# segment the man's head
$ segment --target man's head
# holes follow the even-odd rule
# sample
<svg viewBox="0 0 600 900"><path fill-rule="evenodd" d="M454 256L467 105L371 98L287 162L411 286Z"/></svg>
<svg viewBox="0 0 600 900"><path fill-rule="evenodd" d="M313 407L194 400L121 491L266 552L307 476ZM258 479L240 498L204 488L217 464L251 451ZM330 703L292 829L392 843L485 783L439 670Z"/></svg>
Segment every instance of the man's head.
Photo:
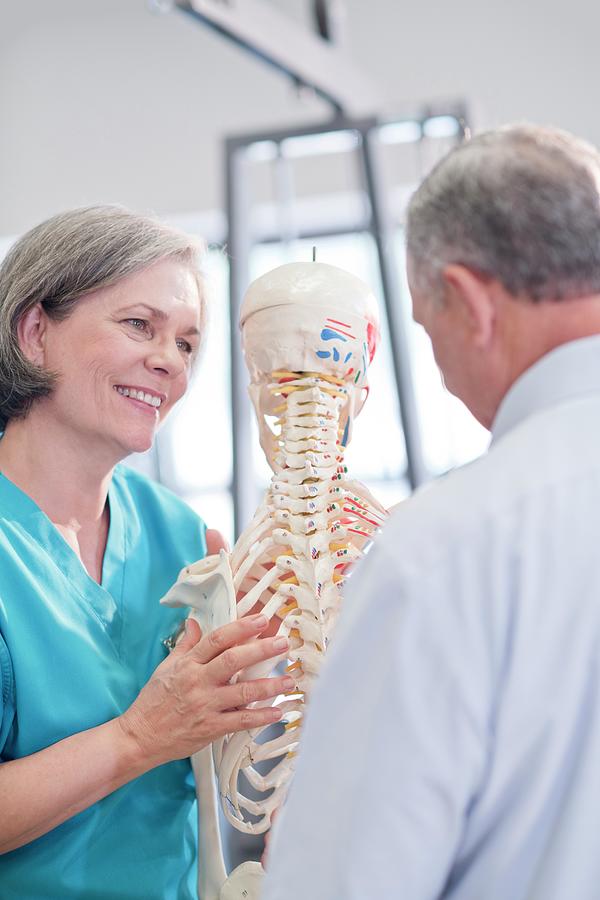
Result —
<svg viewBox="0 0 600 900"><path fill-rule="evenodd" d="M546 352L565 342L600 330L600 154L591 146L560 130L530 126L512 126L480 135L452 151L432 171L410 201L407 225L408 270L415 319L423 324L430 335L437 360L449 389L458 395L485 426L490 426L501 399L516 378Z"/></svg>

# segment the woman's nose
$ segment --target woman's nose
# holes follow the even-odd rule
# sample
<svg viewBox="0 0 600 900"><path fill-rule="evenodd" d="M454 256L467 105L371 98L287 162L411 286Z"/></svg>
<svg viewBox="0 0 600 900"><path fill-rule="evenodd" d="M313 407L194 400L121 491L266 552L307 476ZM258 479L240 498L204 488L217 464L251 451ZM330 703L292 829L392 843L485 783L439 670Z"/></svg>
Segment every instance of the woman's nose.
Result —
<svg viewBox="0 0 600 900"><path fill-rule="evenodd" d="M146 364L148 368L154 371L160 371L174 378L181 374L185 368L186 364L179 349L176 344L171 345L163 342L151 348L146 358Z"/></svg>

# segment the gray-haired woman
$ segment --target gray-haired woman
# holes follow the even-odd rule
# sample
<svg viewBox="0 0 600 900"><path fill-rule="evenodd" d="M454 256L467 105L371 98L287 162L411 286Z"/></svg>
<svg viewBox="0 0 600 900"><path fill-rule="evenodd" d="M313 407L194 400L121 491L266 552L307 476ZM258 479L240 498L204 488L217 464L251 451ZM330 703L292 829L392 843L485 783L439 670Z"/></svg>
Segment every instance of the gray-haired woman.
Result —
<svg viewBox="0 0 600 900"><path fill-rule="evenodd" d="M267 626L260 616L239 621L202 638L195 622L167 660L161 641L176 627L177 613L157 603L183 567L206 553L204 522L167 490L117 464L130 453L150 448L157 427L184 393L202 337L205 305L197 245L184 234L118 207L91 207L61 214L33 229L15 244L0 268L0 556L0 893L3 898L182 898L195 896L195 812L191 769L187 757L222 734L275 721L273 710L247 710L246 703L287 690L286 678L230 685L231 676L250 663L282 653L274 639L253 640Z"/></svg>

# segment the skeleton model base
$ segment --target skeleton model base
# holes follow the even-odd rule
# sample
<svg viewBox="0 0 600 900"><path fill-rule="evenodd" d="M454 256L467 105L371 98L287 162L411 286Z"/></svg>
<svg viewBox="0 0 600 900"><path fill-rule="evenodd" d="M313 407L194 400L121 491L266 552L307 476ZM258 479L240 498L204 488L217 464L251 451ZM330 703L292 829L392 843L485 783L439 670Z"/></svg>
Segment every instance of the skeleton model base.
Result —
<svg viewBox="0 0 600 900"><path fill-rule="evenodd" d="M239 681L267 677L283 661L296 686L288 695L250 705L255 707L277 705L282 711L283 732L273 737L273 725L229 735L194 756L192 763L196 777L199 809L199 895L202 900L252 899L259 897L260 864L245 863L227 878L221 850L214 774L224 815L240 831L257 834L269 829L273 812L282 805L293 769L305 704L321 665L340 607L340 592L350 563L355 562L387 513L362 484L348 479L344 458L370 355L365 337L374 315L358 317L355 311L338 312L314 338L315 311L311 312L313 346L307 349L307 336L302 337L302 362L318 360L320 370L266 369L265 362L274 360L265 347L276 347L278 354L298 363L298 354L265 339L275 323L271 306L255 308L250 290L251 313L263 313L257 336L245 330L245 348L252 379L250 391L258 416L262 446L274 472L262 505L229 556L223 551L184 569L162 603L190 607L204 634L232 620L261 610L269 618L279 620L278 634L289 637L290 646L286 656L251 666L239 674ZM356 279L332 267L313 263L280 267L264 279L290 269L320 275L319 290L343 276L357 292ZM265 760L277 760L267 774L262 774L257 766ZM258 800L244 794L243 780L259 794ZM285 310L288 326L298 339L291 310ZM354 355L362 363L358 371L350 364ZM282 314L277 308L277 326L281 332ZM368 289L359 282L363 303ZM338 351L334 341L348 345Z"/></svg>

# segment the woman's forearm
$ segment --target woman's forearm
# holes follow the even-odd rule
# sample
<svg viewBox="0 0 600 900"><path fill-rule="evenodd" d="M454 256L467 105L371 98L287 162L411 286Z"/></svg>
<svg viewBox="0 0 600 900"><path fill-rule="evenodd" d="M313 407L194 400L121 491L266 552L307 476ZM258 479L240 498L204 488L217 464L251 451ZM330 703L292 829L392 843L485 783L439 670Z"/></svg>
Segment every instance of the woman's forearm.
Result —
<svg viewBox="0 0 600 900"><path fill-rule="evenodd" d="M127 711L112 721L74 735L32 755L0 764L0 853L4 853L30 842L152 768L171 760L186 758L224 734L263 726L279 720L282 711L260 705L248 709L248 704L270 699L291 689L294 683L289 676L231 683L239 672L266 659L278 659L289 647L286 639L256 639L269 623L264 616L239 619L202 638L197 622L190 622L186 634L173 651L158 667Z"/></svg>
<svg viewBox="0 0 600 900"><path fill-rule="evenodd" d="M39 837L153 767L157 763L142 757L137 742L122 728L119 718L102 725L76 734L32 755L0 764L0 854L17 848Z"/></svg>

